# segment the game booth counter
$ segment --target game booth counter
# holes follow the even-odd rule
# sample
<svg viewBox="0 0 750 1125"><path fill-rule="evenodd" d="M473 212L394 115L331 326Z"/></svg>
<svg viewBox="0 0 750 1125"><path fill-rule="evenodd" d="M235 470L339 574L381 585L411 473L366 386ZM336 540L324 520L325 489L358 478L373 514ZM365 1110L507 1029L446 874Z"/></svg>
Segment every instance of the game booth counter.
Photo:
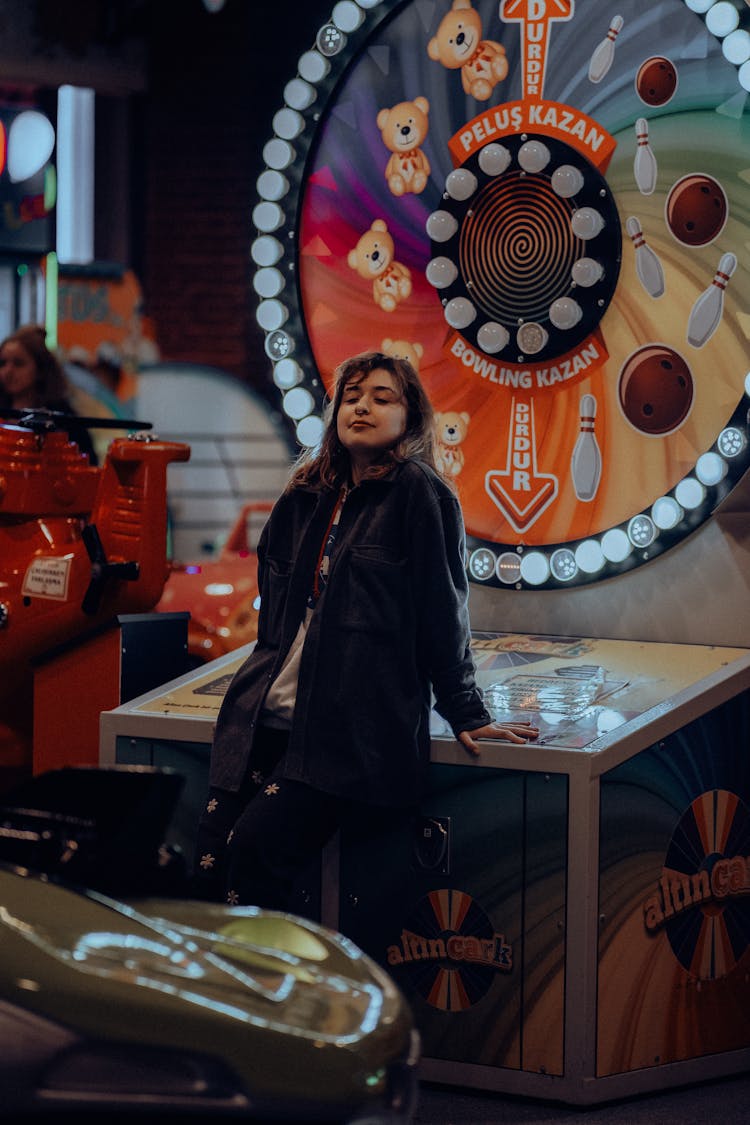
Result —
<svg viewBox="0 0 750 1125"><path fill-rule="evenodd" d="M480 760L471 760L435 714L428 791L416 818L378 817L346 827L327 848L320 868L311 869L299 883L297 910L343 932L389 969L412 1004L423 1041L422 1075L438 1082L585 1104L743 1071L750 1060L750 769L746 750L750 733L750 651L740 647L474 632L473 650L488 705L497 718L532 718L541 728L534 745L484 743ZM245 647L101 716L101 762L170 766L188 779L176 826L180 845L191 853L198 813L205 797L212 730L229 678L252 646Z"/></svg>
<svg viewBox="0 0 750 1125"><path fill-rule="evenodd" d="M474 762L435 717L427 795L416 819L347 825L300 887L300 912L315 911L386 965L410 998L423 1039L423 1076L439 1082L586 1104L743 1071L750 1060L750 648L750 376L748 369L750 278L745 262L750 196L747 132L750 83L750 7L702 0L622 1L608 12L592 0L369 0L356 6L337 4L296 67L264 150L252 252L257 311L274 382L300 445L314 446L322 431L322 408L342 355L376 348L414 363L437 413L440 464L455 484L465 516L473 646L481 685L496 717L534 718L541 738L530 746L487 744ZM227 681L247 647L101 716L101 760L173 764L189 777L180 828L188 848L205 791L211 731Z"/></svg>

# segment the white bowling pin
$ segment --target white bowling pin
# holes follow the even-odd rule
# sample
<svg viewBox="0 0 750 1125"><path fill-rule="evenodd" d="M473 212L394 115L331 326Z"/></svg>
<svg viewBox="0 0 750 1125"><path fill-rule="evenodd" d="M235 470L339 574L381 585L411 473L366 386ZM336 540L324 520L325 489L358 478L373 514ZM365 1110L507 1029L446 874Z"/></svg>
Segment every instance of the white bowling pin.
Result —
<svg viewBox="0 0 750 1125"><path fill-rule="evenodd" d="M714 333L720 322L723 312L724 292L729 279L736 269L737 259L733 253L725 253L721 258L713 280L706 290L699 296L692 308L688 322L687 333L688 343L696 348L702 347Z"/></svg>
<svg viewBox="0 0 750 1125"><path fill-rule="evenodd" d="M636 253L635 257L636 273L644 288L651 297L658 298L665 292L665 282L663 270L660 260L653 250L645 241L639 221L636 217L629 217L626 223L626 230L634 244Z"/></svg>
<svg viewBox="0 0 750 1125"><path fill-rule="evenodd" d="M590 60L588 76L591 82L598 83L604 78L612 65L614 58L616 38L622 28L624 21L621 15L616 15L612 18L607 35L594 50Z"/></svg>
<svg viewBox="0 0 750 1125"><path fill-rule="evenodd" d="M577 499L586 503L594 499L599 485L602 469L602 458L594 430L597 405L596 398L590 394L584 394L580 401L580 432L574 448L571 460L571 478Z"/></svg>
<svg viewBox="0 0 750 1125"><path fill-rule="evenodd" d="M636 122L635 126L637 145L634 163L634 175L636 183L641 194L649 195L655 190L657 179L657 162L649 143L649 132L647 119L640 117Z"/></svg>

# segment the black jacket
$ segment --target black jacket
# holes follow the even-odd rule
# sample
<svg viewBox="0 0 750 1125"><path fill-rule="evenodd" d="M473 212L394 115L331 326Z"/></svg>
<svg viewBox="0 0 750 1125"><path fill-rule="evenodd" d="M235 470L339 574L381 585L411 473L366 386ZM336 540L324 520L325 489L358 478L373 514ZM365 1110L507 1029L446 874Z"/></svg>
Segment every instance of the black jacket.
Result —
<svg viewBox="0 0 750 1125"><path fill-rule="evenodd" d="M398 465L384 480L365 480L350 492L344 504L326 586L313 613L302 654L295 709L284 773L323 791L386 806L408 806L417 800L423 769L429 759L431 689L435 706L456 733L491 722L475 682L467 608L468 588L464 564L465 540L461 511L456 496L430 467L416 461ZM231 681L218 717L211 760L211 786L238 790L249 765L254 731L263 699L289 648L303 616L321 544L338 494L297 488L278 499L258 545L260 602L257 645Z"/></svg>

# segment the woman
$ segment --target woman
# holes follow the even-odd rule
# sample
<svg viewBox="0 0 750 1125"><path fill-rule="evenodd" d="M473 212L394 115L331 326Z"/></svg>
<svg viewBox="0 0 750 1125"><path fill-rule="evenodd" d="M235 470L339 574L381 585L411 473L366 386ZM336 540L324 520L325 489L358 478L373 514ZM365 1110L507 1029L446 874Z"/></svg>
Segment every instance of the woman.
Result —
<svg viewBox="0 0 750 1125"><path fill-rule="evenodd" d="M211 757L209 799L198 830L194 885L198 894L216 893L223 882L228 901L287 910L294 876L337 830L346 811L361 803L389 808L416 808L429 757L431 700L470 754L479 754L478 739L489 738L521 743L538 735L531 723L494 724L477 688L470 648L462 516L456 494L435 468L433 411L416 372L408 361L373 352L353 357L339 367L320 450L303 456L272 512L258 545L260 601L257 645L232 680L219 713Z"/></svg>
<svg viewBox="0 0 750 1125"><path fill-rule="evenodd" d="M98 464L93 443L87 427L76 421L76 413L70 399L70 389L62 368L56 357L46 346L43 328L33 325L20 327L0 344L0 418L3 409L24 410L44 409L66 415L54 420L89 458L91 464Z"/></svg>

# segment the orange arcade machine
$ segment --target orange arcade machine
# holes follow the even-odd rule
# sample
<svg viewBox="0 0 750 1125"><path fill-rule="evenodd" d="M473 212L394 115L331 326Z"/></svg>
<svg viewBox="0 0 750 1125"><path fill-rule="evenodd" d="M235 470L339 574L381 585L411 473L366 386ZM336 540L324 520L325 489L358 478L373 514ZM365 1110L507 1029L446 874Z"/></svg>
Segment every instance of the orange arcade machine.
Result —
<svg viewBox="0 0 750 1125"><path fill-rule="evenodd" d="M31 772L54 765L90 763L97 760L99 710L120 700L110 681L113 628L117 615L146 614L159 601L168 573L166 550L166 476L168 463L189 458L189 446L162 442L144 432L114 439L102 468L92 467L64 430L57 428L53 411L5 411L0 429L0 771L3 788ZM83 424L147 430L151 424L99 419L80 419ZM67 645L67 655L45 669L39 663ZM93 746L84 733L93 730Z"/></svg>

